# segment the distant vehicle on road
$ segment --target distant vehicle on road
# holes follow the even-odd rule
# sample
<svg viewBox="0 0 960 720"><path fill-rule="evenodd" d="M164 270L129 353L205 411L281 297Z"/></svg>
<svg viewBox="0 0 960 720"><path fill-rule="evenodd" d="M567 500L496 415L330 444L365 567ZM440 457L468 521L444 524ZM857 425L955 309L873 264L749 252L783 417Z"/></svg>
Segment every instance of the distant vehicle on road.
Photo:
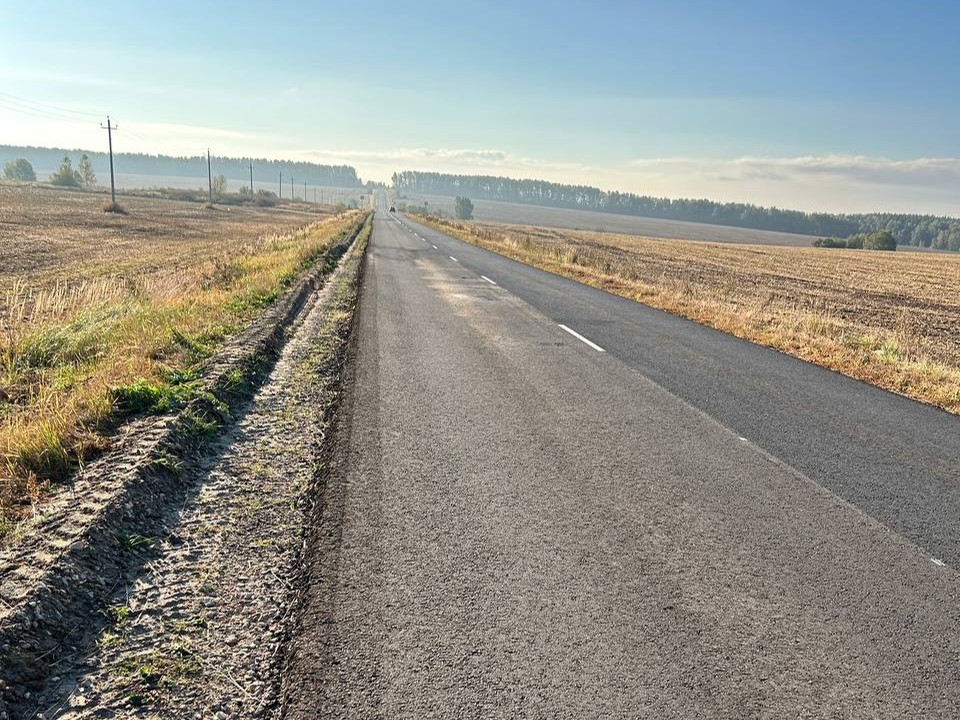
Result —
<svg viewBox="0 0 960 720"><path fill-rule="evenodd" d="M391 213L395 213L396 211L396 210L395 206L390 206L389 211Z"/></svg>

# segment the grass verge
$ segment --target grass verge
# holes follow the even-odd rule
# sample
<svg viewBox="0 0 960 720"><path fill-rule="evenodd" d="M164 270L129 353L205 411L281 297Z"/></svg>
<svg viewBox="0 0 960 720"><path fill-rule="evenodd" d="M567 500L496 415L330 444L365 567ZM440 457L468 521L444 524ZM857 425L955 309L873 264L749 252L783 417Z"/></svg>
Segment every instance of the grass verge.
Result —
<svg viewBox="0 0 960 720"><path fill-rule="evenodd" d="M55 302L43 294L27 295L8 308L0 341L0 473L0 538L50 489L92 454L109 446L109 433L124 416L140 413L160 413L180 408L201 391L197 379L204 362L225 340L246 325L316 263L325 259L327 250L355 229L364 216L357 213L313 224L295 232L267 237L244 245L240 251L209 258L207 262L162 276L162 282L152 283L149 277L111 283L110 293L95 285L87 295L81 292Z"/></svg>

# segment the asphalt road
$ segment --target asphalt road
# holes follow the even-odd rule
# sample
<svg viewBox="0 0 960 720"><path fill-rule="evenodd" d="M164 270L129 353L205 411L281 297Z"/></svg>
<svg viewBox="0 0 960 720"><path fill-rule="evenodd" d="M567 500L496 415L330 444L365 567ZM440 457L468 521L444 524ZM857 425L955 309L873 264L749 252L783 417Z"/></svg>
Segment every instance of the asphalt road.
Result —
<svg viewBox="0 0 960 720"><path fill-rule="evenodd" d="M355 355L328 485L310 548L305 609L293 643L286 683L287 718L342 717L717 718L951 718L960 716L960 492L960 421L952 416L654 310L524 266L381 211L376 220L355 337Z"/></svg>

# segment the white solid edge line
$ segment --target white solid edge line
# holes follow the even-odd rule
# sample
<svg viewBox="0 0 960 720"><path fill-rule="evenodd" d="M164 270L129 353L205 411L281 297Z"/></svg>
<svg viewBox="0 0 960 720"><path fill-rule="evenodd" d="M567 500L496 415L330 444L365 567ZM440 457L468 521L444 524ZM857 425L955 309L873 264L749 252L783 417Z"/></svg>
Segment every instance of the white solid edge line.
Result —
<svg viewBox="0 0 960 720"><path fill-rule="evenodd" d="M565 331L599 352L606 352L603 348L589 340L575 331L563 324L558 324L559 327Z"/></svg>
<svg viewBox="0 0 960 720"><path fill-rule="evenodd" d="M489 283L493 285L497 285L498 284L489 278L481 274L481 278Z"/></svg>
<svg viewBox="0 0 960 720"><path fill-rule="evenodd" d="M452 261L457 262L458 262L457 258L456 258L453 256L448 256Z"/></svg>

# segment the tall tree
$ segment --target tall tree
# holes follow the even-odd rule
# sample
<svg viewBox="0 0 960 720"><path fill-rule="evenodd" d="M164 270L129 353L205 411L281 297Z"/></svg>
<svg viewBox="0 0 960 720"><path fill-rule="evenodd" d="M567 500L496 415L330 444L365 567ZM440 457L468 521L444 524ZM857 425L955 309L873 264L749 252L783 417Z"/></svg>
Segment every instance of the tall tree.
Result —
<svg viewBox="0 0 960 720"><path fill-rule="evenodd" d="M464 220L471 220L473 217L473 211L474 209L472 201L467 197L461 197L457 196L455 200L454 209L454 213L456 218ZM426 208L426 201L424 205Z"/></svg>
<svg viewBox="0 0 960 720"><path fill-rule="evenodd" d="M218 199L222 197L226 191L227 185L227 180L223 174L220 174L212 178L211 188L213 197ZM245 185L243 189L246 189Z"/></svg>
<svg viewBox="0 0 960 720"><path fill-rule="evenodd" d="M50 176L49 182L54 185L68 187L78 187L82 183L78 173L73 168L69 156L65 155L57 171Z"/></svg>
<svg viewBox="0 0 960 720"><path fill-rule="evenodd" d="M36 181L36 175L33 167L25 158L17 158L6 163L3 172L4 179L25 182L31 182Z"/></svg>
<svg viewBox="0 0 960 720"><path fill-rule="evenodd" d="M91 164L88 156L85 152L81 157L78 166L77 173L79 177L81 185L86 188L91 188L95 186L97 181L96 175Z"/></svg>

